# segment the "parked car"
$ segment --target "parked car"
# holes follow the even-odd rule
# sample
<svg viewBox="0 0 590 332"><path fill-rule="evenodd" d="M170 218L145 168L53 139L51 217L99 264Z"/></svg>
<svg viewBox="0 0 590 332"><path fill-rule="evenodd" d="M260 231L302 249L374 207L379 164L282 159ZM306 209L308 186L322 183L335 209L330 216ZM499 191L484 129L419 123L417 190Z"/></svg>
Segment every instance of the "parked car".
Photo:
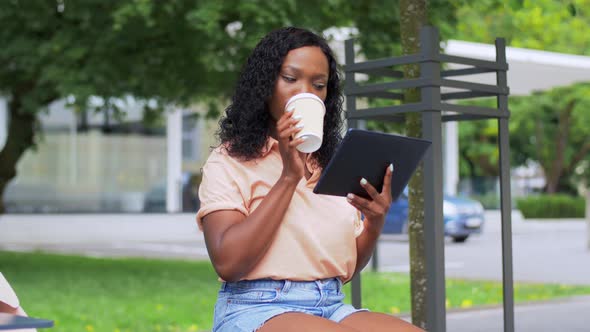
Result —
<svg viewBox="0 0 590 332"><path fill-rule="evenodd" d="M443 204L443 215L445 234L453 239L454 242L465 242L470 235L481 232L485 221L484 216L484 209L481 203L475 200L463 197L451 196L444 195ZM383 234L398 234L407 233L408 217L408 198L406 189L400 196L390 207L385 219L385 223L383 229Z"/></svg>

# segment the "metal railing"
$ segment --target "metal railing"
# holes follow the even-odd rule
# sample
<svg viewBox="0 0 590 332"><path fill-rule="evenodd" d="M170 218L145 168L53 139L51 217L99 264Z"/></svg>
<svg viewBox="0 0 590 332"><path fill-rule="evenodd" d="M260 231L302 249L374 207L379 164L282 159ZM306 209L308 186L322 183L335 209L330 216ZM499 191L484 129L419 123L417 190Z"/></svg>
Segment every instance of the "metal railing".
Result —
<svg viewBox="0 0 590 332"><path fill-rule="evenodd" d="M498 37L495 42L496 52L495 62L449 55L440 53L438 29L432 27L423 27L420 34L420 54L415 54L355 63L354 40L347 40L345 44L345 90L348 127L357 127L359 120L375 119L398 122L403 121L405 113L421 112L423 138L434 142L424 158L424 227L427 280L426 305L426 322L428 331L446 331L444 248L442 149L442 121L466 121L484 119L498 119L498 129L502 235L504 331L514 332L514 315L513 288L510 173L508 120L510 115L508 108L507 64L504 39ZM357 97L368 97L403 101L403 94L400 90L419 87L421 94L420 102L372 108L357 109ZM487 107L452 104L445 101L483 97L496 96L496 107ZM455 76L468 76L483 73L496 73L496 85L462 81L448 78ZM416 79L403 79L403 72L392 67L419 63L420 77ZM352 302L357 308L361 306L361 282L359 273L352 281ZM369 83L361 84L355 80L355 72L375 77L397 79L389 82ZM468 66L467 68L443 70L442 63L453 63Z"/></svg>

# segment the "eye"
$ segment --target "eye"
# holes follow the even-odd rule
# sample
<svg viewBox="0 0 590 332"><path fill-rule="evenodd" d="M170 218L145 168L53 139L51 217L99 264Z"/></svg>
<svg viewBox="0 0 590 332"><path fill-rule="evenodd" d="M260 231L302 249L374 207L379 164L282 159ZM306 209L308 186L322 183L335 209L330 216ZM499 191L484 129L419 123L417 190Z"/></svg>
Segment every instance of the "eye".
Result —
<svg viewBox="0 0 590 332"><path fill-rule="evenodd" d="M282 75L282 77L286 82L291 83L295 82L296 80L295 78L290 76L284 75Z"/></svg>
<svg viewBox="0 0 590 332"><path fill-rule="evenodd" d="M325 88L326 84L322 83L314 83L314 88L318 89L316 90L321 90Z"/></svg>

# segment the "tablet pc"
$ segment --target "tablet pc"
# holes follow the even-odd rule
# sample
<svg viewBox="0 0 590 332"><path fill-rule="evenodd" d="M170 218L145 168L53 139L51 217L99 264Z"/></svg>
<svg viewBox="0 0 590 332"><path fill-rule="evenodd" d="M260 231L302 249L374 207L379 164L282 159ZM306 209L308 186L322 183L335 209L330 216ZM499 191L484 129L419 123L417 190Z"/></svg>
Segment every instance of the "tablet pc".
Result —
<svg viewBox="0 0 590 332"><path fill-rule="evenodd" d="M355 129L349 129L326 167L323 171L313 191L317 194L344 196L350 193L367 198L371 198L359 182L363 177L381 193L386 169L390 164L394 165L391 189L392 199L395 201L406 186L408 182L431 143L427 140L377 132Z"/></svg>

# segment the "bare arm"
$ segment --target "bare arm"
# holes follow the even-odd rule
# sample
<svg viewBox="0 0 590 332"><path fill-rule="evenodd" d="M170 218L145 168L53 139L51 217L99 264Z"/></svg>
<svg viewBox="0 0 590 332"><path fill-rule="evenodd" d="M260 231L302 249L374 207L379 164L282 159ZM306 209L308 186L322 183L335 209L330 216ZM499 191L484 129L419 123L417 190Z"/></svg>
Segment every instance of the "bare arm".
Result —
<svg viewBox="0 0 590 332"><path fill-rule="evenodd" d="M218 211L210 213L203 218L203 229L207 248L214 267L220 277L227 281L237 281L250 272L265 254L282 222L292 198L297 184L304 175L304 156L294 148L304 140L290 140L291 135L301 130L294 126L299 120L292 117L292 111L282 116L277 123L279 146L283 163L283 170L281 176L254 212L247 217L240 212L234 211Z"/></svg>
<svg viewBox="0 0 590 332"><path fill-rule="evenodd" d="M227 281L234 281L238 280L250 271L266 252L273 238L281 223L293 195L297 182L280 179L255 211L246 218L241 212L233 211L219 211L209 214L203 218L203 230L208 251L214 266L221 278Z"/></svg>
<svg viewBox="0 0 590 332"><path fill-rule="evenodd" d="M360 272L368 263L373 253L384 222L383 218L382 221L370 222L365 221L365 228L362 234L356 239L357 253L357 260L355 270L355 274ZM378 224L374 226L373 224Z"/></svg>
<svg viewBox="0 0 590 332"><path fill-rule="evenodd" d="M356 207L365 217L364 225L365 229L356 240L357 250L357 261L355 270L355 274L360 272L366 265L370 259L384 224L385 216L392 202L391 191L392 165L386 169L382 191L380 194L370 183L361 184L370 195L372 199L367 199L354 195L349 195L347 198L350 204Z"/></svg>

